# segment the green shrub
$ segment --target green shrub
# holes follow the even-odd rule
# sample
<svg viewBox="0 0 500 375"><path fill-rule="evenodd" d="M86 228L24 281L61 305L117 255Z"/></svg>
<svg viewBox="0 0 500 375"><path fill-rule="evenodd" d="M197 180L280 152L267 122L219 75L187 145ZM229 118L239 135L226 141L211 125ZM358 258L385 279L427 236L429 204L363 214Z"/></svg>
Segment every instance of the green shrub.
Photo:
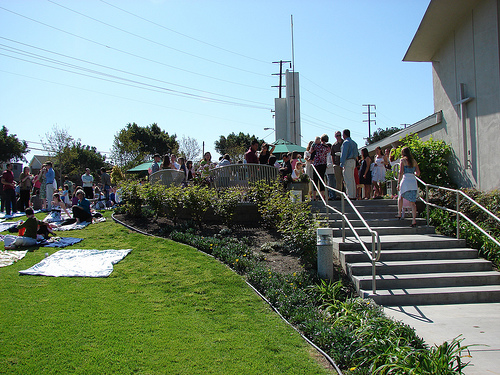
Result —
<svg viewBox="0 0 500 375"><path fill-rule="evenodd" d="M178 186L170 185L164 192L164 203L166 212L173 222L175 226L177 223L178 217L180 212L183 208L183 197L184 189Z"/></svg>
<svg viewBox="0 0 500 375"><path fill-rule="evenodd" d="M396 159L401 157L401 149L406 146L409 147L413 156L418 163L421 174L420 177L423 181L429 184L433 184L446 187L453 186L449 173L449 162L452 152L451 146L447 145L443 140L436 140L432 138L426 141L422 141L415 133L407 136L401 140L402 144L396 149L394 154Z"/></svg>
<svg viewBox="0 0 500 375"><path fill-rule="evenodd" d="M138 217L142 216L142 206L144 203L142 187L139 183L135 182L127 182L122 184L122 198L124 202L124 206L125 212L129 215L133 217Z"/></svg>
<svg viewBox="0 0 500 375"><path fill-rule="evenodd" d="M231 227L233 223L233 219L237 205L243 200L244 194L243 190L236 188L230 188L217 191L215 199L212 202L212 206L214 210L214 213L220 217L225 225Z"/></svg>
<svg viewBox="0 0 500 375"><path fill-rule="evenodd" d="M207 210L211 207L211 203L214 198L215 194L214 190L207 187L193 186L185 188L183 196L183 207L191 211L192 218L198 225L201 230L203 223L203 218Z"/></svg>
<svg viewBox="0 0 500 375"><path fill-rule="evenodd" d="M460 227L460 238L465 239L468 246L477 249L480 255L491 261L498 266L500 265L500 248L491 240L463 218L459 219ZM461 196L459 210L493 237L500 241L500 222L492 218L481 209L467 199ZM430 224L436 227L436 230L443 235L456 236L456 215L433 207L430 211ZM463 192L476 201L491 212L498 217L500 216L500 191L497 190L485 193L474 189L464 189ZM433 192L431 199L434 204L456 210L456 193L438 191L440 192Z"/></svg>
<svg viewBox="0 0 500 375"><path fill-rule="evenodd" d="M151 209L153 213L155 220L160 216L164 214L166 193L166 186L159 184L154 184L146 183L142 188L142 194L144 201Z"/></svg>

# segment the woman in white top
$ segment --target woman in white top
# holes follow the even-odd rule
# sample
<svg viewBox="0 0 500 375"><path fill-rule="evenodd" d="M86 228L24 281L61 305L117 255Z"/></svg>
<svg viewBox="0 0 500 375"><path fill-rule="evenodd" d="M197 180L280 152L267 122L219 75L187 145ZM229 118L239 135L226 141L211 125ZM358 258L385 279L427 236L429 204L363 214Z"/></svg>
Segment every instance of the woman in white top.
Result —
<svg viewBox="0 0 500 375"><path fill-rule="evenodd" d="M376 147L375 152L376 152L373 164L372 177L372 184L374 188L374 194L373 198L382 198L382 184L385 180L386 168L385 166L389 163L386 157L382 152L381 147Z"/></svg>
<svg viewBox="0 0 500 375"><path fill-rule="evenodd" d="M310 141L308 144L304 153L305 165L305 172L309 177L311 181L313 177L312 163L311 159L311 148L314 143L314 141ZM309 197L311 197L312 193L312 186L310 182L309 184Z"/></svg>
<svg viewBox="0 0 500 375"><path fill-rule="evenodd" d="M304 174L303 169L303 164L301 161L297 161L291 175L293 181L299 181L302 175Z"/></svg>
<svg viewBox="0 0 500 375"><path fill-rule="evenodd" d="M49 213L43 221L49 223L62 221L61 212L63 209L64 211L68 217L72 217L71 216L66 209L66 207L64 203L61 199L59 193L54 193L53 196L52 204L50 213Z"/></svg>

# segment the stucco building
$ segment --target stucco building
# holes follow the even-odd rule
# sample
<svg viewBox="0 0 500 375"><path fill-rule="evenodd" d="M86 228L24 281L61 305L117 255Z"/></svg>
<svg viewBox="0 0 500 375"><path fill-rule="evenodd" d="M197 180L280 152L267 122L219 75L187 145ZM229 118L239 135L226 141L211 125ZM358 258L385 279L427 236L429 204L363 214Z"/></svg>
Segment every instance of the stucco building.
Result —
<svg viewBox="0 0 500 375"><path fill-rule="evenodd" d="M442 139L454 149L454 158L449 166L452 177L460 187L473 187L487 191L500 188L499 156L500 132L500 0L431 0L427 10L405 56L403 61L431 62L434 98L434 111L433 120L417 131L420 137L425 140L432 136L436 139ZM411 132L413 126L406 129L404 133Z"/></svg>

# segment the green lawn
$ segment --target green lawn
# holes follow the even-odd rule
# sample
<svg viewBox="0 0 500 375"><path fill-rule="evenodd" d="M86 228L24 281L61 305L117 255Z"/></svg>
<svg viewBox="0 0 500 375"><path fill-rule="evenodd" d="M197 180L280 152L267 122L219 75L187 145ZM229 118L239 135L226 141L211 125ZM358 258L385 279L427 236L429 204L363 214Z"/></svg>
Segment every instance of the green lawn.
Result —
<svg viewBox="0 0 500 375"><path fill-rule="evenodd" d="M328 374L312 357L313 351L296 332L272 312L268 307L245 283L242 278L217 261L190 247L167 240L143 236L114 223L108 212L106 222L92 225L81 231L59 232L62 236L81 237L85 240L72 247L87 249L134 249L127 257L115 266L109 278L64 278L20 276L17 271L31 267L43 258L45 252L54 253L57 249L39 248L12 266L0 268L0 373L16 374Z"/></svg>

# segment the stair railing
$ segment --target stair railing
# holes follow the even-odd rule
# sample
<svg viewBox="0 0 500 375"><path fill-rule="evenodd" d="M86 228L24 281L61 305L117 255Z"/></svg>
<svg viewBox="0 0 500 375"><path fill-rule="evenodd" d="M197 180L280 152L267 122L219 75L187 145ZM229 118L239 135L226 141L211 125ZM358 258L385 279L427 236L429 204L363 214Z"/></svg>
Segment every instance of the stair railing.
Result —
<svg viewBox="0 0 500 375"><path fill-rule="evenodd" d="M341 210L338 209L329 205L327 200L324 199L319 188L312 178L311 182L313 186L326 208L327 222L329 225L329 209L342 216L342 242L345 242L346 238L346 222L347 224L362 247L364 252L369 258L372 264L372 293L376 295L376 264L379 260L381 255L381 243L379 233L370 228L370 227L356 208L346 193L326 185L314 165L311 165L314 173L318 176L318 180L325 188L325 194L328 198L328 190L331 190L341 197ZM372 246L371 253L348 218L345 212L345 202L347 202L365 227L372 236Z"/></svg>
<svg viewBox="0 0 500 375"><path fill-rule="evenodd" d="M417 181L425 187L425 198L419 197L422 202L426 204L426 214L427 226L429 226L429 207L435 207L455 214L457 219L456 222L456 235L458 240L460 237L460 218L462 218L468 222L485 235L498 246L500 247L500 243L493 237L477 224L468 217L462 212L460 212L460 201L461 197L466 198L471 203L475 205L490 216L492 218L500 222L500 219L487 209L460 190L456 189L448 188L426 183L424 181L417 177ZM456 210L434 204L429 201L429 188L431 188L451 192L456 194Z"/></svg>

